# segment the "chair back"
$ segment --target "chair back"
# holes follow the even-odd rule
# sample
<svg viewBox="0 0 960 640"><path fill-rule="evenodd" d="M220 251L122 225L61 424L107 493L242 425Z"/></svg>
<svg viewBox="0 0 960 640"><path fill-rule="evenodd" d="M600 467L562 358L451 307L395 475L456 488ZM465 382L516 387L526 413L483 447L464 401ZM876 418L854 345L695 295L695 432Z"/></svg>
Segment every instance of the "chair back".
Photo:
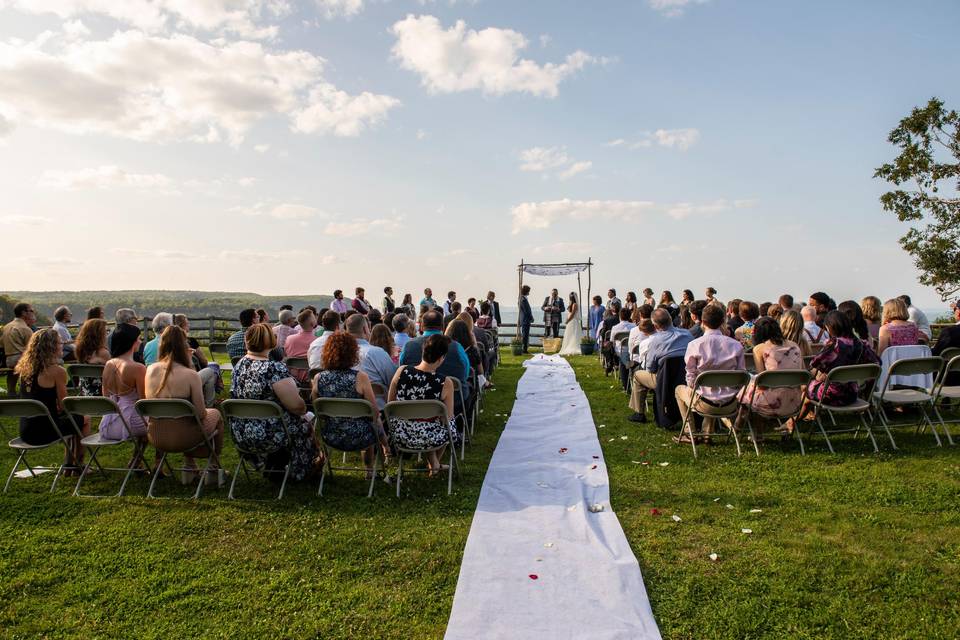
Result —
<svg viewBox="0 0 960 640"><path fill-rule="evenodd" d="M750 374L743 370L717 370L701 372L697 377L694 384L694 389L706 387L741 388L747 384L750 380Z"/></svg>
<svg viewBox="0 0 960 640"><path fill-rule="evenodd" d="M69 378L73 378L77 377L82 378L96 378L101 379L103 376L104 365L94 364L67 364L66 368Z"/></svg>
<svg viewBox="0 0 960 640"><path fill-rule="evenodd" d="M388 402L384 408L384 412L388 422L394 418L407 419L428 420L438 418L442 419L445 423L449 423L449 417L444 403L438 400L410 400L406 401L398 401Z"/></svg>
<svg viewBox="0 0 960 640"><path fill-rule="evenodd" d="M812 378L811 374L806 369L781 369L777 370L767 370L759 373L754 379L754 386L759 389L767 389L790 388L806 386Z"/></svg>
<svg viewBox="0 0 960 640"><path fill-rule="evenodd" d="M301 357L290 357L285 360L287 367L293 369L306 370L310 370L309 364L307 358Z"/></svg>
<svg viewBox="0 0 960 640"><path fill-rule="evenodd" d="M331 398L316 398L313 403L314 412L318 416L323 416L333 418L366 418L373 419L376 414L376 410L367 400L363 399Z"/></svg>
<svg viewBox="0 0 960 640"><path fill-rule="evenodd" d="M892 378L896 376L902 376L923 375L939 373L943 365L943 358L936 356L929 357L911 358L898 360L893 363L889 369L888 378Z"/></svg>
<svg viewBox="0 0 960 640"><path fill-rule="evenodd" d="M855 383L862 384L878 378L881 373L881 367L876 364L862 364L858 365L849 365L836 367L827 373L826 383Z"/></svg>
<svg viewBox="0 0 960 640"><path fill-rule="evenodd" d="M948 363L954 358L960 355L960 348L956 347L950 347L945 349L940 353L940 357L944 360L944 362Z"/></svg>
<svg viewBox="0 0 960 640"><path fill-rule="evenodd" d="M234 418L241 419L260 418L258 419L271 418L283 418L284 414L283 409L277 404L271 401L239 399L230 399L223 402L219 408L225 419Z"/></svg>
<svg viewBox="0 0 960 640"><path fill-rule="evenodd" d="M13 418L33 418L45 416L58 435L59 440L66 442L64 437L71 437L76 434L64 434L60 429L58 423L54 420L46 406L42 402L31 399L4 399L0 401L0 417Z"/></svg>
<svg viewBox="0 0 960 640"><path fill-rule="evenodd" d="M227 348L227 344L224 342L213 342L209 343L210 354L215 354L220 353L224 354L228 353Z"/></svg>
<svg viewBox="0 0 960 640"><path fill-rule="evenodd" d="M64 411L70 414L75 414L87 417L101 417L112 414L120 414L120 409L114 401L108 397L92 396L69 396L64 398L62 402Z"/></svg>
<svg viewBox="0 0 960 640"><path fill-rule="evenodd" d="M135 407L139 414L144 418L165 419L174 419L188 417L194 418L200 426L201 421L197 410L190 402L184 399L142 399L137 401Z"/></svg>

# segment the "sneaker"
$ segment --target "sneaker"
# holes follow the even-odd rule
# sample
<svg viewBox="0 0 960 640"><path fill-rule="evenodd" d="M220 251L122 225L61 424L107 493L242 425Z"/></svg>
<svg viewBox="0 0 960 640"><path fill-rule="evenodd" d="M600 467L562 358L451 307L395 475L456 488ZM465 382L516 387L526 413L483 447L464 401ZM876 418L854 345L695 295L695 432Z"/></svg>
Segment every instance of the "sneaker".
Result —
<svg viewBox="0 0 960 640"><path fill-rule="evenodd" d="M646 423L647 421L645 414L639 413L635 413L630 416L627 419L632 422L637 423Z"/></svg>

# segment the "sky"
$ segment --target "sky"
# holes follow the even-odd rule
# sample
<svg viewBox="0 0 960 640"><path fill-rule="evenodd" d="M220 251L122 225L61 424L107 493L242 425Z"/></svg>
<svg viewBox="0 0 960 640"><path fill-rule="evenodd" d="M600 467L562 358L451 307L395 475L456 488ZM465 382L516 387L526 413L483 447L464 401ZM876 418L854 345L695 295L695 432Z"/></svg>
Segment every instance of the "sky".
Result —
<svg viewBox="0 0 960 640"><path fill-rule="evenodd" d="M272 295L393 286L396 293L457 290L461 298L494 290L509 304L515 296L517 263L594 260L593 291L718 289L720 298L774 299L786 291L800 298L820 289L842 299L911 293L917 306L939 307L937 293L919 285L912 261L896 242L907 228L878 204L887 185L872 177L875 168L897 155L885 137L910 110L937 95L954 109L960 102L960 58L954 28L960 21L960 4L952 0L772 2L765 0L0 0L0 227L4 258L0 290L161 289L248 291ZM575 290L575 278L526 277L536 295Z"/></svg>

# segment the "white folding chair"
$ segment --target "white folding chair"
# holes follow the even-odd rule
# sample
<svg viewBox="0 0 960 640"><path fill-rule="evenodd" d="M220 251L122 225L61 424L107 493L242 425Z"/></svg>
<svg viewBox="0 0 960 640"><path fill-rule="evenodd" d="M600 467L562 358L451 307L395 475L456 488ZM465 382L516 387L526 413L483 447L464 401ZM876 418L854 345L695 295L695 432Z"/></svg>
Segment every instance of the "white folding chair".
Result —
<svg viewBox="0 0 960 640"><path fill-rule="evenodd" d="M785 422L796 418L802 410L803 401L806 387L811 379L811 374L806 369L782 369L778 370L765 370L753 378L750 396L746 403L742 404L745 419L757 457L760 453L756 434L752 425L751 416L756 415L766 419L773 419L777 421L779 427L783 427ZM790 414L782 415L765 411L755 405L756 392L778 389L792 389L798 390L800 400L797 410Z"/></svg>
<svg viewBox="0 0 960 640"><path fill-rule="evenodd" d="M111 398L94 396L64 397L63 407L68 414L75 430L79 433L81 429L73 419L74 414L89 418L102 418L107 415L116 414L122 422L125 435L123 440L112 440L104 438L98 431L81 439L81 444L90 451L90 457L78 479L73 495L85 497L123 497L127 483L143 459L145 444L134 436L118 405ZM126 472L119 490L116 494L80 494L80 487L86 475L94 464L105 477L108 471ZM103 467L97 458L101 449L122 446L133 443L132 459L127 467Z"/></svg>
<svg viewBox="0 0 960 640"><path fill-rule="evenodd" d="M316 419L315 432L323 448L325 459L317 495L322 497L325 480L328 474L332 477L334 471L367 471L367 467L332 466L330 449L334 448L323 438L321 417L327 418L364 419L369 420L374 442L374 461L367 498L372 497L378 468L378 464L381 460L381 446L379 434L374 419L377 414L377 409L371 403L364 399L330 398L316 398L313 404Z"/></svg>
<svg viewBox="0 0 960 640"><path fill-rule="evenodd" d="M386 419L388 426L393 419L422 420L431 420L440 419L447 425L449 441L450 457L448 476L448 495L452 494L452 479L455 471L460 475L454 443L455 443L454 431L444 403L438 400L409 400L388 402L384 409ZM404 454L425 454L442 449L444 445L440 447L421 449L404 448L395 445L398 455L398 467L396 487L396 497L400 497L403 469L403 460Z"/></svg>
<svg viewBox="0 0 960 640"><path fill-rule="evenodd" d="M891 389L894 378L901 376L937 376L943 367L943 359L937 356L903 359L893 362L879 392L875 391L872 396L881 422L890 435L890 427L910 425L914 423L891 423L886 411L886 405L897 407L917 407L921 413L921 419L916 425L917 433L929 426L934 434L937 445L942 446L940 437L928 411L929 406L939 418L935 405L936 391L936 384L927 389L909 388ZM943 426L950 444L954 443L941 418L941 425Z"/></svg>
<svg viewBox="0 0 960 640"><path fill-rule="evenodd" d="M274 402L269 401L238 399L232 399L223 401L219 408L223 416L225 425L237 450L239 457L229 488L228 499L235 499L234 489L241 470L248 481L252 482L247 465L247 457L258 457L272 454L284 449L290 451L292 443L283 409ZM252 451L245 449L236 435L234 429L235 423L250 419L276 419L280 424L284 434L283 443L278 446L258 451ZM279 500L283 498L290 471L289 459L282 472L283 476L279 492L276 499ZM278 470L267 470L263 473L282 473Z"/></svg>
<svg viewBox="0 0 960 640"><path fill-rule="evenodd" d="M737 394L750 380L749 374L742 370L718 370L701 372L694 381L693 392L688 409L684 414L680 432L681 437L686 433L690 438L694 458L697 458L696 439L700 437L713 434L708 434L702 431L694 432L695 414L703 418L713 420L717 426L722 425L722 420L726 418L731 420L735 418L739 410L739 404L736 399ZM723 405L716 405L702 396L705 388L723 388L731 393L731 400ZM738 435L735 428L730 428L729 431L735 439L738 456L742 454ZM701 399L711 410L702 410L697 407Z"/></svg>
<svg viewBox="0 0 960 640"><path fill-rule="evenodd" d="M865 428L876 452L880 451L874 437L871 426L863 416L871 411L871 403L858 396L853 403L843 406L833 406L824 404L818 401L810 400L814 410L814 418L820 432L824 437L831 453L835 453L829 437L830 433L859 432L861 427ZM870 398L877 380L881 373L881 367L876 364L838 366L829 372L822 384L826 387L833 383L856 383L860 388L860 395ZM835 425L834 415L859 416L860 424L856 428L834 429L828 431L824 426L821 415L826 412ZM800 443L801 453L805 455L805 449L802 438L800 421L797 421L794 431ZM892 445L896 448L891 433L886 430Z"/></svg>
<svg viewBox="0 0 960 640"><path fill-rule="evenodd" d="M37 477L37 471L56 471L50 490L51 494L55 491L57 483L65 467L63 463L55 467L50 467L37 465L31 466L27 458L28 453L38 452L53 447L59 444L64 447L66 458L70 459L72 439L79 436L79 432L72 434L63 434L44 404L36 400L28 399L5 399L0 401L0 418L38 418L45 417L50 423L59 438L49 443L40 445L27 444L21 437L16 437L9 441L8 446L18 452L18 457L13 468L7 478L4 488L4 494L8 489L11 481L22 462L32 477Z"/></svg>
<svg viewBox="0 0 960 640"><path fill-rule="evenodd" d="M104 368L104 365L92 364L65 364L68 376L68 380L73 380L79 378L96 378L102 380Z"/></svg>
<svg viewBox="0 0 960 640"><path fill-rule="evenodd" d="M200 472L197 487L193 497L199 500L209 472L219 468L219 458L214 446L213 434L209 435L204 432L201 418L196 408L185 399L143 399L138 401L135 406L138 412L149 425L152 419L156 421L184 418L191 420L195 427L198 439L198 443L182 451L169 451L157 448L161 455L148 490L147 497L155 498L154 487L165 462L171 471L196 471L184 467L176 468L171 466L167 460L168 453L180 453L197 457L206 458L206 463ZM162 429L162 424L152 423L150 429Z"/></svg>
<svg viewBox="0 0 960 640"><path fill-rule="evenodd" d="M935 386L933 403L935 413L952 444L952 438L947 427L948 421L945 421L939 410L938 404L945 400L949 401L960 400L960 385L946 386L947 377L952 373L958 373L960 376L960 349L947 349L942 352L941 358L945 355L950 356L945 363L940 375L938 382ZM949 422L958 422L958 420L953 420Z"/></svg>

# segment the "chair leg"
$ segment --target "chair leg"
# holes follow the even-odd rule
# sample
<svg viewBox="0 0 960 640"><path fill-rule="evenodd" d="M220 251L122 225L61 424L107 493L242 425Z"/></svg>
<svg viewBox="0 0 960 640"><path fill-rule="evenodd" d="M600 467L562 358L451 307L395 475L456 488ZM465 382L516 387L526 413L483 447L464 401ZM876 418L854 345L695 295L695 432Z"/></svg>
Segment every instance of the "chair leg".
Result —
<svg viewBox="0 0 960 640"><path fill-rule="evenodd" d="M277 499L278 500L282 500L285 491L286 485L288 480L291 467L289 461L285 467L284 475L279 493Z"/></svg>
<svg viewBox="0 0 960 640"><path fill-rule="evenodd" d="M820 413L821 412L817 411L815 416L817 424L820 430L826 441L829 450L831 454L835 453L831 442L822 422ZM832 417L832 413L828 412L827 413Z"/></svg>
<svg viewBox="0 0 960 640"><path fill-rule="evenodd" d="M398 454L398 467L396 483L396 497L400 498L403 469L403 458L404 454L401 450Z"/></svg>
<svg viewBox="0 0 960 640"><path fill-rule="evenodd" d="M154 489L156 482L160 474L159 473L162 469L165 462L166 462L169 469L169 463L167 460L167 454L165 451L161 453L161 457L156 467L156 471L152 474L152 478L148 490L147 497L151 498L155 498Z"/></svg>
<svg viewBox="0 0 960 640"><path fill-rule="evenodd" d="M21 462L24 458L24 453L22 450L15 463L15 464L7 478L4 488L3 492L6 493L9 487L9 485L17 470Z"/></svg>
<svg viewBox="0 0 960 640"><path fill-rule="evenodd" d="M947 437L948 441L951 446L955 445L952 436L942 415L934 402L931 402L934 412L943 430Z"/></svg>
<svg viewBox="0 0 960 640"><path fill-rule="evenodd" d="M879 448L871 428L867 422L865 418L863 413L859 413L859 417L861 424L865 429L873 445L875 453L879 453ZM858 430L859 432L859 425Z"/></svg>
<svg viewBox="0 0 960 640"><path fill-rule="evenodd" d="M918 404L922 415L922 420L926 422L930 427L935 437L938 447L942 447L943 445L935 424L932 422L924 404Z"/></svg>
<svg viewBox="0 0 960 640"><path fill-rule="evenodd" d="M242 469L249 481L249 477L246 472L246 466L242 454L235 468L228 492L228 499L231 500L235 499L234 491L237 480Z"/></svg>
<svg viewBox="0 0 960 640"><path fill-rule="evenodd" d="M456 459L455 451L453 447L451 447L450 463L448 471L448 496L452 494L452 481L456 463L455 459Z"/></svg>
<svg viewBox="0 0 960 640"><path fill-rule="evenodd" d="M102 474L106 476L106 473L96 459L97 454L99 450L99 447L90 447L91 455L90 459L80 471L79 476L72 495L75 497L79 496L79 489L88 471L93 463L96 463Z"/></svg>
<svg viewBox="0 0 960 640"><path fill-rule="evenodd" d="M377 475L378 465L380 458L380 447L379 442L374 445L374 457L372 473L367 497L372 498Z"/></svg>

